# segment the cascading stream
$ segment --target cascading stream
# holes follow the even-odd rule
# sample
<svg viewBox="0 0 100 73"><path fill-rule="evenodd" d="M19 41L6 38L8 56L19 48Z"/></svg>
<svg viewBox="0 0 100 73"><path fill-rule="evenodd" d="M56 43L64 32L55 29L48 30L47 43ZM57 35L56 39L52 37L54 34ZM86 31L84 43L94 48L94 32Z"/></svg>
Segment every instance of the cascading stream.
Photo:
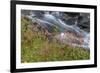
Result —
<svg viewBox="0 0 100 73"><path fill-rule="evenodd" d="M50 28L54 27L58 27L60 31L60 34L55 35L54 37L58 40L60 40L58 41L64 43L62 44L67 44L71 43L71 45L81 47L87 49L89 49L90 33L86 31L85 31L77 26L78 22L74 21L76 22L72 25L66 23L67 21L62 19L63 17L63 12L43 12L45 11L41 12L43 11L39 12L40 11L36 12L31 12L31 15L26 16L29 18L34 22L40 23L39 24L40 26L45 28L50 31Z"/></svg>

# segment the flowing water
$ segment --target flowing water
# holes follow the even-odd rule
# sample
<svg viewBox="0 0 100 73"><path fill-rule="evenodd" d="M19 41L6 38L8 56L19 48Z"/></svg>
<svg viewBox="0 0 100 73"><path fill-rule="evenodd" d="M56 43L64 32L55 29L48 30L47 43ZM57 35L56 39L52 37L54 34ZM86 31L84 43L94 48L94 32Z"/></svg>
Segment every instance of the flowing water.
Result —
<svg viewBox="0 0 100 73"><path fill-rule="evenodd" d="M67 21L68 23L67 17L66 20L63 20L64 14L63 16L63 12L50 12L46 11L48 12L44 11L33 11L29 13L31 14L26 17L30 18L33 22L38 22L39 25L44 28L49 29L47 30L51 32L53 30L50 28L54 27L58 27L60 31L58 32L61 32L53 37L55 37L61 41L59 42L65 43L63 44L68 44L69 42L70 41L71 42L71 46L72 45L85 48L85 49L89 49L90 34L90 32L85 31L81 28L77 26L78 22L76 21L75 20L73 24L70 24L70 21L68 25ZM75 40L78 39L79 39L80 42L82 38L82 43L78 44L75 42L73 42L74 38ZM70 39L71 39L73 40L69 40ZM73 37L70 37L71 36Z"/></svg>

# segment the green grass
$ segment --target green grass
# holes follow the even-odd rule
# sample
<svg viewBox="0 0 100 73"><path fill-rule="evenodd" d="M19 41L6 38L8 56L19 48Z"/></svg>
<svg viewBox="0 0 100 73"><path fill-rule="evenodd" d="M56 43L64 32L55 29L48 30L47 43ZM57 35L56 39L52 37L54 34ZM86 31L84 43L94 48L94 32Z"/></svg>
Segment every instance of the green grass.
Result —
<svg viewBox="0 0 100 73"><path fill-rule="evenodd" d="M45 38L42 34L42 37L41 34L38 34L38 35L34 32L33 32L28 28L26 27L31 24L30 21L28 21L23 18L21 21L22 30L21 31L22 36L21 41L21 62L24 63L35 62L39 62L54 61L62 61L77 60L83 60L90 59L90 52L86 50L82 49L84 48L73 47L66 45L64 45L57 43L54 41L52 43L48 43L48 40L46 39Z"/></svg>

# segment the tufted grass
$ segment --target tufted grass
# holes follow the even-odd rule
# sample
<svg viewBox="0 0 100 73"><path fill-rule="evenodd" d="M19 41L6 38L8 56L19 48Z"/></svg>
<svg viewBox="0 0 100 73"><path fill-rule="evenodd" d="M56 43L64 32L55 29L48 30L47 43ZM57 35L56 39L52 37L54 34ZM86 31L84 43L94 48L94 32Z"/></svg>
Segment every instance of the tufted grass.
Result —
<svg viewBox="0 0 100 73"><path fill-rule="evenodd" d="M46 39L44 35L38 34L38 35L34 32L33 32L27 27L30 23L31 25L30 21L23 18L22 17L21 24L22 27L21 32L21 36L22 34L21 41L21 62L24 63L38 62L42 62L55 61L64 61L79 60L85 60L90 59L90 53L89 51L82 48L69 46L70 45L63 45L54 41L51 43L49 43L47 39Z"/></svg>

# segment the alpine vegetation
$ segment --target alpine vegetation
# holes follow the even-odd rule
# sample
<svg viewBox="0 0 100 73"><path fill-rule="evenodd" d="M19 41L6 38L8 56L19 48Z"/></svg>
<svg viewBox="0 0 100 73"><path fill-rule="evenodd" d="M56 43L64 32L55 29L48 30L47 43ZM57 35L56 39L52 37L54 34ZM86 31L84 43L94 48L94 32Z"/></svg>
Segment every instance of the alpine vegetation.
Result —
<svg viewBox="0 0 100 73"><path fill-rule="evenodd" d="M85 60L90 59L90 44L89 46L90 40L90 15L89 13L71 12L66 12L48 11L44 11L26 10L21 10L21 62L25 63L34 62L38 62L55 61L61 61L78 60Z"/></svg>

